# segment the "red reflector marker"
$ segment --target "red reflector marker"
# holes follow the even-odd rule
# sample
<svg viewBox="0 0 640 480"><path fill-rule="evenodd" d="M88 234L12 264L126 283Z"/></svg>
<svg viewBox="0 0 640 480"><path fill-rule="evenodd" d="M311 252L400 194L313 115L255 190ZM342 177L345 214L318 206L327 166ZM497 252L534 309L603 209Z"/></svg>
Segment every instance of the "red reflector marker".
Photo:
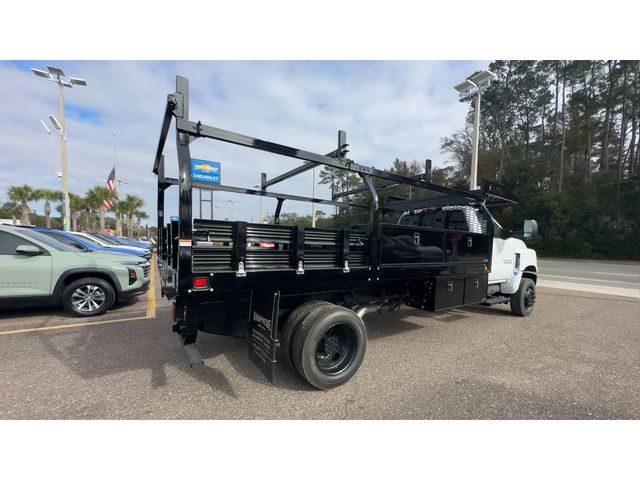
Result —
<svg viewBox="0 0 640 480"><path fill-rule="evenodd" d="M208 278L195 278L193 281L193 287L196 288L207 288L209 284L208 282Z"/></svg>

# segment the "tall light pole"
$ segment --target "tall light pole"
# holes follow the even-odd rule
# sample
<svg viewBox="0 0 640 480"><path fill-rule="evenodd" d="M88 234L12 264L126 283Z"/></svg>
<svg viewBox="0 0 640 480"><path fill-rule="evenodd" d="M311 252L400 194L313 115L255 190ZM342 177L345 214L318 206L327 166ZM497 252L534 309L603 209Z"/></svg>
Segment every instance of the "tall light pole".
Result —
<svg viewBox="0 0 640 480"><path fill-rule="evenodd" d="M314 201L312 204L312 227L315 228L316 226L316 205ZM312 198L315 198L315 166L312 170Z"/></svg>
<svg viewBox="0 0 640 480"><path fill-rule="evenodd" d="M117 197L116 210L116 235L122 236L122 223L123 219L119 209L119 203L120 205L119 197L123 190L123 185L128 185L128 182L124 180L116 180L116 193Z"/></svg>
<svg viewBox="0 0 640 480"><path fill-rule="evenodd" d="M64 88L71 88L74 86L86 86L87 82L82 79L66 76L62 69L51 66L47 66L47 71L31 68L32 72L36 75L58 84L59 90L59 106L61 141L60 140L61 150L62 184L64 212L63 227L65 231L70 231L70 207L68 183L67 144L66 126L65 122L64 103Z"/></svg>
<svg viewBox="0 0 640 480"><path fill-rule="evenodd" d="M234 200L227 200L231 205L231 221L235 220L234 219Z"/></svg>
<svg viewBox="0 0 640 480"><path fill-rule="evenodd" d="M479 140L480 113L481 95L484 90L497 75L487 70L485 70L473 75L454 87L460 94L460 101L464 101L475 95L475 102L474 123L473 138L472 153L470 177L470 190L474 190L478 189L477 182L478 158Z"/></svg>
<svg viewBox="0 0 640 480"><path fill-rule="evenodd" d="M259 219L258 223L263 223L262 217L263 205L262 201L263 197L262 195L259 195ZM259 189L263 188L259 185L255 185L254 188Z"/></svg>

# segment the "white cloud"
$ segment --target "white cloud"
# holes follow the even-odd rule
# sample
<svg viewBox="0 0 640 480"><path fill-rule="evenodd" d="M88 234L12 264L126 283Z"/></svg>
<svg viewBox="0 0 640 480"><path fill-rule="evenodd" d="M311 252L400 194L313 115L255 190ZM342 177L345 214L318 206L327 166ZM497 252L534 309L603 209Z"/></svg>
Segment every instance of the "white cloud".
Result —
<svg viewBox="0 0 640 480"><path fill-rule="evenodd" d="M356 162L381 168L388 167L396 156L406 160L431 158L437 166L445 160L439 152L439 139L463 126L467 106L458 103L452 86L477 69L486 67L487 62L196 62L139 62L94 61L90 62L60 62L70 75L87 79L88 86L65 90L68 113L70 190L81 194L94 185L104 185L113 163L112 134L117 134L118 177L129 182L124 191L144 197L151 224L155 216L155 177L151 172L166 95L175 89L175 74L190 78L191 119L222 128L319 153L326 153L336 147L338 129L347 130L350 155ZM35 76L22 65L0 62L0 85L5 100L0 125L0 201L5 201L8 186L26 183L36 187L59 188L53 172L59 169L59 146L50 141L38 121L51 113L58 115L56 87ZM223 183L250 187L258 183L262 170L271 178L299 164L294 160L200 138L192 144L192 156L222 162ZM228 198L236 199L235 217L249 220L258 216L258 198L217 193L216 202L229 215ZM310 194L311 176L310 172L273 188L295 194ZM176 175L175 143L172 130L166 149L168 175ZM73 106L97 113L97 122L71 115ZM285 203L284 211L310 212L310 204ZM176 214L175 196L170 194L167 214ZM264 200L264 211L274 211L275 201ZM318 194L328 198L328 188L318 187ZM48 62L33 62L32 66L41 68Z"/></svg>

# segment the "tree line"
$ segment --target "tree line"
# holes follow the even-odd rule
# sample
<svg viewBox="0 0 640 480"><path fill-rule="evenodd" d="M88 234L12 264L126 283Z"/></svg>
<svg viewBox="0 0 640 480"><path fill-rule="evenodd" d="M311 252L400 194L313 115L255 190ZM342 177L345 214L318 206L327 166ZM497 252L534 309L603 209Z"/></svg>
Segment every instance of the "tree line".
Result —
<svg viewBox="0 0 640 480"><path fill-rule="evenodd" d="M640 259L640 62L611 60L603 61L574 61L494 61L488 68L499 77L482 95L479 157L479 176L498 181L511 188L522 204L504 209L496 214L508 228L518 228L524 218L536 218L540 225L540 238L533 243L541 255L604 258ZM466 185L471 156L471 143L473 100L468 100L470 105L465 127L440 141L442 150L452 160L449 183L459 186Z"/></svg>
<svg viewBox="0 0 640 480"><path fill-rule="evenodd" d="M84 196L70 193L69 196L72 230L77 232L80 228L86 231L103 231L107 228L113 228L120 236L123 231L122 218L126 226L127 236L132 236L135 230L137 236L140 236L141 221L149 217L143 210L144 204L143 199L135 195L127 195L124 199L118 200L117 194L102 186L95 186L87 191ZM24 225L37 224L37 220L32 223L32 218L39 218L31 209L29 202L44 200L44 228L62 228L62 218L55 218L51 216L53 203L57 212L62 216L63 210L63 197L62 192L58 190L35 188L28 185L10 186L8 193L8 201L0 205L0 218L20 219L20 223ZM106 216L107 211L104 201L114 201L112 210L116 217L112 219Z"/></svg>
<svg viewBox="0 0 640 480"><path fill-rule="evenodd" d="M540 237L530 242L540 255L587 258L640 259L640 62L636 61L493 61L488 68L498 76L482 94L478 176L503 183L514 192L520 203L514 207L496 208L493 213L505 228L519 231L525 217L539 220ZM474 98L465 99L469 107L464 127L441 140L441 151L447 158L444 167L432 169L432 182L461 189L468 189L472 146ZM363 185L358 176L348 171L325 167L320 174L321 183L330 185L333 192L342 192ZM322 218L322 225L340 225L368 221L367 212L337 206L332 217ZM423 189L402 185L378 191L382 203L386 197L412 198L433 195ZM396 158L388 171L409 176L424 173L424 162L415 160L409 161ZM355 203L369 203L369 194L363 193L348 197Z"/></svg>

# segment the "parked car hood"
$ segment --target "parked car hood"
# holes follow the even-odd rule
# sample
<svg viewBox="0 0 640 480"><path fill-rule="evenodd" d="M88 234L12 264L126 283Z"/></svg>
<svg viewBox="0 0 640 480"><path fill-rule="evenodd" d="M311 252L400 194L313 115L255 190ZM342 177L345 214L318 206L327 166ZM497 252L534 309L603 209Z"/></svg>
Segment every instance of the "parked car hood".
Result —
<svg viewBox="0 0 640 480"><path fill-rule="evenodd" d="M145 255L148 251L143 248L141 248L132 246L118 245L119 246L114 245L112 246L105 246L105 248L121 250L119 251L125 251L133 255L139 255L137 256Z"/></svg>
<svg viewBox="0 0 640 480"><path fill-rule="evenodd" d="M90 258L108 260L113 261L119 263L129 263L133 264L140 263L145 263L146 261L138 256L130 254L118 253L114 252L114 253L99 252L95 251L96 252L79 252L78 255L90 256Z"/></svg>

